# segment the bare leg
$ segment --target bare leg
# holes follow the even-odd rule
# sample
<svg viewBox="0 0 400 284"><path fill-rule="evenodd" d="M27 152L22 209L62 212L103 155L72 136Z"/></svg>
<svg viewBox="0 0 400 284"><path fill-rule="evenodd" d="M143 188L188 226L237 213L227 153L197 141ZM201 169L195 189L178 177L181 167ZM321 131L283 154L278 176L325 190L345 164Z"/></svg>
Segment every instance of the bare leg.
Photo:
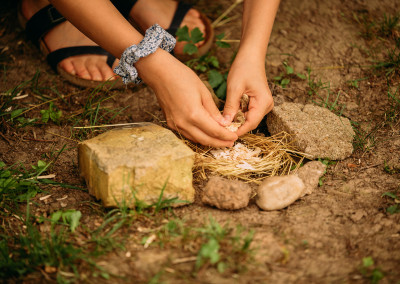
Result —
<svg viewBox="0 0 400 284"><path fill-rule="evenodd" d="M80 77L84 79L100 81L104 81L114 76L112 69L106 64L106 56L100 55L80 55L67 58L63 60L59 63L59 66L69 73ZM44 37L45 43L51 52L52 51L66 47L74 46L91 45L95 46L96 44L88 38L72 25L70 22L67 21L58 25L48 32ZM48 0L23 0L21 8L23 16L27 19L29 19L40 9L49 4Z"/></svg>
<svg viewBox="0 0 400 284"><path fill-rule="evenodd" d="M139 25L142 30L145 30L154 24L157 23L166 30L169 27L177 6L179 2L171 0L138 0L131 11L130 15ZM188 26L189 30L191 30L197 27L205 34L205 25L201 19L198 11L194 9L190 9L183 20L181 26ZM183 48L186 43L184 42L177 42L176 46L174 50L176 54L183 54ZM203 43L199 43L200 46Z"/></svg>

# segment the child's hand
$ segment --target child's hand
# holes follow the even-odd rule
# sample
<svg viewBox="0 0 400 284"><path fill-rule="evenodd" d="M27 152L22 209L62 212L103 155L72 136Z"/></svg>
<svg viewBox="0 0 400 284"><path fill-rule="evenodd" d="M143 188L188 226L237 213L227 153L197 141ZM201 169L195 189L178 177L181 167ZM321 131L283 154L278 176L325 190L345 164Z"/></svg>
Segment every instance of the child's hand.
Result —
<svg viewBox="0 0 400 284"><path fill-rule="evenodd" d="M229 72L227 83L227 97L223 115L227 120L232 121L240 106L240 101L243 94L247 94L250 100L249 101L248 112L245 113L246 121L238 130L236 135L240 136L256 128L267 113L273 109L273 101L272 94L268 86L267 80L265 72L264 60L255 60L253 62L248 58L242 60L237 56Z"/></svg>
<svg viewBox="0 0 400 284"><path fill-rule="evenodd" d="M160 50L155 53L147 57L140 60L135 64L141 77L155 92L159 102L163 110L169 127L178 131L191 140L206 145L217 147L228 147L233 146L234 141L238 138L237 134L230 132L222 126L228 124L221 115L212 98L210 93L204 84L192 70L164 51Z"/></svg>

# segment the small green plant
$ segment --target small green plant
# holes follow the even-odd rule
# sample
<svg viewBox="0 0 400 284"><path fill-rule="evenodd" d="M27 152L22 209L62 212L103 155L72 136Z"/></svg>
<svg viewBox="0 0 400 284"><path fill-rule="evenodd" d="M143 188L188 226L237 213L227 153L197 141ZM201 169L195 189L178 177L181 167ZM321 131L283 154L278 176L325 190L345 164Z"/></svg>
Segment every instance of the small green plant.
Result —
<svg viewBox="0 0 400 284"><path fill-rule="evenodd" d="M226 97L226 90L227 86L226 81L227 81L228 73L221 70L221 67L217 57L212 55L209 51L208 53L199 57L193 58L187 61L186 65L196 71L202 72L203 73L207 72L209 82L211 86L214 90L218 98L224 100ZM177 30L178 41L183 41L187 42L183 50L185 54L192 55L198 53L198 49L196 44L202 40L204 40L203 35L198 28L195 29L189 34L188 28L185 26ZM230 44L224 41L225 34L222 33L216 36L216 45L221 48L230 48Z"/></svg>
<svg viewBox="0 0 400 284"><path fill-rule="evenodd" d="M283 61L284 71L285 72L281 72L280 75L273 78L275 82L275 84L279 85L283 88L286 88L289 84L290 83L292 78L296 77L301 79L305 81L306 77L304 74L300 73L295 73L293 67L292 67L289 65L288 65L287 61Z"/></svg>
<svg viewBox="0 0 400 284"><path fill-rule="evenodd" d="M37 166L31 166L36 171L29 171L22 167L18 167L10 166L8 168L4 162L0 161L0 203L1 207L7 207L8 209L16 203L23 202L35 196L39 192L41 191L38 185L39 181L35 178L37 177L46 170L48 166L39 161Z"/></svg>
<svg viewBox="0 0 400 284"><path fill-rule="evenodd" d="M306 78L307 80L308 88L307 92L310 97L313 97L314 95L318 95L320 91L325 90L330 88L330 86L329 82L322 82L319 78L317 82L311 75L312 71L313 70L309 67L307 67L307 73Z"/></svg>
<svg viewBox="0 0 400 284"><path fill-rule="evenodd" d="M187 26L186 26L179 28L176 33L177 41L181 42L182 41L187 42L184 47L183 52L190 55L196 54L198 51L196 44L204 40L203 34L198 27L194 29L189 33L189 30Z"/></svg>
<svg viewBox="0 0 400 284"><path fill-rule="evenodd" d="M71 232L74 232L77 227L78 227L80 218L81 218L82 214L80 211L76 210L68 210L64 211L57 211L52 214L51 217L52 226L57 223L61 219L63 224L69 225Z"/></svg>
<svg viewBox="0 0 400 284"><path fill-rule="evenodd" d="M249 258L251 254L250 246L252 242L254 234L253 229L244 235L245 228L237 225L236 229L230 228L228 225L222 226L211 217L210 216L208 224L207 223L204 227L195 229L197 231L202 234L199 236L204 240L198 253L195 265L195 270L197 271L204 265L209 264L215 266L220 273L224 272L225 269L229 267L233 267L238 270L241 270L245 268L245 264L238 262L239 259L243 261Z"/></svg>
<svg viewBox="0 0 400 284"><path fill-rule="evenodd" d="M376 22L371 19L367 13L353 13L353 19L357 22L360 27L361 30L360 35L364 38L368 40L372 39L376 33L375 31L377 26Z"/></svg>
<svg viewBox="0 0 400 284"><path fill-rule="evenodd" d="M380 269L375 267L373 258L369 256L370 257L364 257L362 260L362 265L360 269L360 271L363 276L371 281L371 283L375 284L377 283L384 278L384 274L383 273Z"/></svg>
<svg viewBox="0 0 400 284"><path fill-rule="evenodd" d="M363 152L368 152L372 150L376 145L377 140L376 135L379 129L380 129L384 126L384 122L376 124L376 125L372 127L368 130L364 130L360 125L359 123L354 121L350 121L350 122L355 133L353 144L354 149L359 150Z"/></svg>
<svg viewBox="0 0 400 284"><path fill-rule="evenodd" d="M216 70L210 70L208 73L209 83L214 90L216 95L219 99L224 100L226 99L227 83L228 72L222 73Z"/></svg>
<svg viewBox="0 0 400 284"><path fill-rule="evenodd" d="M225 41L224 42L225 33L221 33L221 34L216 35L216 44L218 47L225 48L230 48L231 46L230 44Z"/></svg>
<svg viewBox="0 0 400 284"><path fill-rule="evenodd" d="M391 88L388 88L388 100L389 98L388 108L386 112L385 113L385 117L388 122L396 122L400 120L400 91L399 93L400 87L397 87L397 88L394 92L389 89Z"/></svg>
<svg viewBox="0 0 400 284"><path fill-rule="evenodd" d="M62 115L62 111L61 110L57 110L56 106L55 108L53 101L49 103L49 108L46 110L42 110L40 111L41 115L42 115L41 120L43 123L46 123L50 120L57 124L59 123Z"/></svg>
<svg viewBox="0 0 400 284"><path fill-rule="evenodd" d="M318 185L321 186L322 186L325 178L324 176L326 173L328 169L331 165L335 165L337 163L336 161L332 161L329 159L324 159L318 158L318 161L322 163L326 166L326 168L323 174L319 179Z"/></svg>
<svg viewBox="0 0 400 284"><path fill-rule="evenodd" d="M332 94L329 82L322 82L320 78L317 82L311 75L311 68L307 67L307 78L308 88L307 92L310 97L311 101L315 104L319 106L324 107L335 113L336 115L341 116L346 106L339 103L339 99L341 92L339 90L333 100L331 94ZM321 93L325 92L325 96Z"/></svg>
<svg viewBox="0 0 400 284"><path fill-rule="evenodd" d="M373 61L374 63L371 67L377 71L383 71L386 77L389 78L400 74L400 50L399 46L388 50L384 60L383 61L377 60Z"/></svg>
<svg viewBox="0 0 400 284"><path fill-rule="evenodd" d="M384 14L382 21L380 22L379 33L381 36L386 37L391 37L395 36L396 31L398 26L399 26L400 20L400 14L394 15L395 16Z"/></svg>
<svg viewBox="0 0 400 284"><path fill-rule="evenodd" d="M347 81L347 83L349 86L349 87L359 90L359 84L357 84L361 81L363 81L368 79L368 77L363 77L365 78L356 79Z"/></svg>
<svg viewBox="0 0 400 284"><path fill-rule="evenodd" d="M400 213L400 207L399 202L400 204L400 198L393 192L384 192L386 193L382 194L382 197L388 197L386 198L390 199L390 206L386 208L386 212L390 214ZM393 204L394 203L396 204Z"/></svg>

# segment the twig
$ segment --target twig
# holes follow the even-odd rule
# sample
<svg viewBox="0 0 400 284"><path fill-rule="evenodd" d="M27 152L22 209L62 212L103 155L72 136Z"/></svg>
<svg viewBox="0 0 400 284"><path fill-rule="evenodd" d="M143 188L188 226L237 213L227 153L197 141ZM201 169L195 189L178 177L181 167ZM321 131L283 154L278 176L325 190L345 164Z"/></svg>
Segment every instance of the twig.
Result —
<svg viewBox="0 0 400 284"><path fill-rule="evenodd" d="M10 145L12 145L10 141L4 136L4 134L0 132L0 136Z"/></svg>
<svg viewBox="0 0 400 284"><path fill-rule="evenodd" d="M379 164L375 164L367 166L364 167L359 169L359 171L360 171L371 168L379 166L383 164L384 163L377 163Z"/></svg>
<svg viewBox="0 0 400 284"><path fill-rule="evenodd" d="M72 128L76 129L88 129L97 128L114 127L124 126L133 125L138 125L143 123L144 122L140 122L136 123L129 123L115 124L103 125L91 126L75 127Z"/></svg>
<svg viewBox="0 0 400 284"><path fill-rule="evenodd" d="M191 256L193 257L188 257L176 259L171 262L174 264L179 264L188 262L192 262L197 260L197 257L195 256Z"/></svg>
<svg viewBox="0 0 400 284"><path fill-rule="evenodd" d="M238 5L244 1L242 0L237 0L224 12L212 23L212 27L215 28L218 24L219 23L221 22L224 17L228 14Z"/></svg>
<svg viewBox="0 0 400 284"><path fill-rule="evenodd" d="M219 41L224 42L229 42L236 43L240 43L240 40L231 39L233 40L231 40L227 39L223 39Z"/></svg>
<svg viewBox="0 0 400 284"><path fill-rule="evenodd" d="M80 141L73 139L60 135L47 131L45 132L59 137L73 141L77 143L81 142Z"/></svg>
<svg viewBox="0 0 400 284"><path fill-rule="evenodd" d="M43 142L56 142L56 140L46 140L31 138L25 138L23 139L32 141Z"/></svg>
<svg viewBox="0 0 400 284"><path fill-rule="evenodd" d="M224 20L222 20L214 27L218 27L222 26L227 23L232 21L233 20L237 19L239 16L240 15L235 15L233 16L228 18Z"/></svg>

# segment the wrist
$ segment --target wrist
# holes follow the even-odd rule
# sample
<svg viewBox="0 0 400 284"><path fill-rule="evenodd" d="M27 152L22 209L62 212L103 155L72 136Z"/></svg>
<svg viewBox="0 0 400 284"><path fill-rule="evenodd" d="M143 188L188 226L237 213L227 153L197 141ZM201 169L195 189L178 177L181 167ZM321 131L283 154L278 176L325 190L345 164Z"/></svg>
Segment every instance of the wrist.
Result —
<svg viewBox="0 0 400 284"><path fill-rule="evenodd" d="M176 40L169 34L157 24L155 24L147 30L143 39L139 44L135 44L125 49L121 57L118 66L114 70L114 72L122 77L124 83L128 83L132 82L138 84L142 82L138 75L138 71L136 68L136 64L140 59L148 57L154 53L159 49L165 50L169 53L174 48Z"/></svg>

